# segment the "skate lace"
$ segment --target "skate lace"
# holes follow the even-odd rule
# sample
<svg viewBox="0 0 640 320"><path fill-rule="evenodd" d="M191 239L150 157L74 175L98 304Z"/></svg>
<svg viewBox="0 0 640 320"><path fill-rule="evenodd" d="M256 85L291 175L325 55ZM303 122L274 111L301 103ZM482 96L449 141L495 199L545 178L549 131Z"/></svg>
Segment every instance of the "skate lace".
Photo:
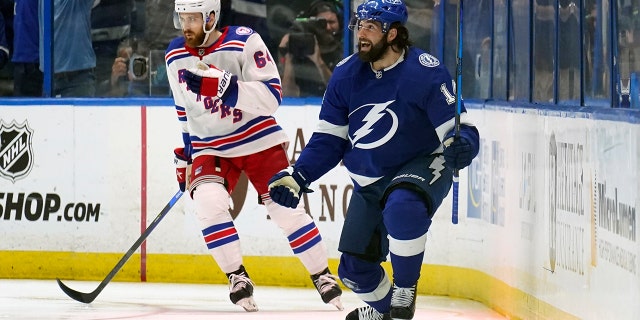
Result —
<svg viewBox="0 0 640 320"><path fill-rule="evenodd" d="M324 275L320 275L317 279L314 279L314 284L317 288L320 293L322 294L332 289L334 285L338 285L337 280L336 282L337 276L330 274L322 274Z"/></svg>
<svg viewBox="0 0 640 320"><path fill-rule="evenodd" d="M392 306L407 307L411 305L413 301L414 293L414 287L406 288L398 287L394 285L394 288L391 303Z"/></svg>
<svg viewBox="0 0 640 320"><path fill-rule="evenodd" d="M383 314L380 313L372 307L368 306L364 307L362 307L358 309L359 320L383 320Z"/></svg>
<svg viewBox="0 0 640 320"><path fill-rule="evenodd" d="M232 274L229 276L230 286L230 292L232 293L237 292L245 288L249 285L253 286L252 282L245 273L240 273L242 274Z"/></svg>

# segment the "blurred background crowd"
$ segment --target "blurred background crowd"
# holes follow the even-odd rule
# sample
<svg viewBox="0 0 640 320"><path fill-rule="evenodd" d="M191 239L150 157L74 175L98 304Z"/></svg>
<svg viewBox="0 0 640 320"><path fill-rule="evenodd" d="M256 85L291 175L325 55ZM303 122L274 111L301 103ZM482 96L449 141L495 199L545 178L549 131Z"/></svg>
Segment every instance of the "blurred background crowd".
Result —
<svg viewBox="0 0 640 320"><path fill-rule="evenodd" d="M618 107L640 106L637 79L640 72L640 0L472 0L464 3L463 96L469 98L579 105L599 105ZM0 0L0 96L43 97L43 61L49 55L52 67L45 75L52 74L52 97L133 97L140 96L169 97L170 92L164 71L164 52L169 42L182 34L173 24L173 0L49 0L52 7L53 50L44 50L43 19L45 0ZM222 7L219 28L231 25L251 27L263 38L279 68L284 95L292 97L321 97L334 66L343 58L356 51L354 37L347 27L351 14L345 14L343 0L220 0ZM458 0L404 0L409 11L408 27L413 44L439 58L453 73L456 62ZM347 1L347 7L355 8L362 0Z"/></svg>
<svg viewBox="0 0 640 320"><path fill-rule="evenodd" d="M173 0L53 0L54 22L53 80L55 97L92 97L169 96L170 92L164 72L164 52L170 41L182 34L173 24ZM219 28L231 25L247 26L258 32L268 46L271 53L278 63L286 96L321 96L333 68L346 54L345 49L343 3L337 0L316 1L254 0L221 0L222 9ZM42 27L42 0L0 0L0 96L42 96ZM408 0L406 4L417 11L410 14L410 23L418 26L412 36L417 44L429 45L429 31L434 2L430 0ZM319 45L320 51L314 56L314 37ZM321 62L326 70L320 70L315 66Z"/></svg>

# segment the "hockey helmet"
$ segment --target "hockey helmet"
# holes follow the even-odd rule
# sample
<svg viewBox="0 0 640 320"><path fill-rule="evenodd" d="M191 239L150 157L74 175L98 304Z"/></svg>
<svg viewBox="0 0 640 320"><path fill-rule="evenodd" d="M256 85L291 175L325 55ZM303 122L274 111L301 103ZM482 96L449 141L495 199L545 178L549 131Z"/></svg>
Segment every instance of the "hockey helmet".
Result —
<svg viewBox="0 0 640 320"><path fill-rule="evenodd" d="M358 6L355 15L358 20L371 20L380 22L382 25L382 32L387 32L391 24L395 22L399 22L403 25L408 21L408 15L407 8L402 0L366 0Z"/></svg>
<svg viewBox="0 0 640 320"><path fill-rule="evenodd" d="M219 20L220 15L221 5L220 0L175 0L175 5L174 26L179 29L181 28L179 17L179 13L195 13L199 12L202 14L204 23L205 25L209 20L209 16L211 12L215 13L214 28ZM207 33L206 26L202 27L204 28Z"/></svg>

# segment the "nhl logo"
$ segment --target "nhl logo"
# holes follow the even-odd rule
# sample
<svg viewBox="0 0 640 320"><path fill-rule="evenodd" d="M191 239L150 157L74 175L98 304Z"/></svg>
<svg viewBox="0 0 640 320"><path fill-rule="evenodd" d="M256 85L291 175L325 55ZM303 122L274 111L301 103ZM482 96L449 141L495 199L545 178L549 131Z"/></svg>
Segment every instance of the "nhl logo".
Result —
<svg viewBox="0 0 640 320"><path fill-rule="evenodd" d="M19 125L13 120L11 124L7 125L0 119L0 175L14 182L18 179L27 175L32 168L33 164L32 139L32 131L28 126L26 120L23 124Z"/></svg>
<svg viewBox="0 0 640 320"><path fill-rule="evenodd" d="M200 56L204 56L204 55L206 52L204 48L200 48L199 50L198 48L198 55Z"/></svg>

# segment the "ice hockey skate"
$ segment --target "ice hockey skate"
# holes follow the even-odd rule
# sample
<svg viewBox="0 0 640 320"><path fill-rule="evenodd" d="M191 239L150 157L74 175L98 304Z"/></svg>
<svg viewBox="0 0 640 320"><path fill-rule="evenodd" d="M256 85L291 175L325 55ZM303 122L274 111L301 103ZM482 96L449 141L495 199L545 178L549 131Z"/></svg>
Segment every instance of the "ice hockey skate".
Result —
<svg viewBox="0 0 640 320"><path fill-rule="evenodd" d="M327 267L326 269L319 273L311 276L312 280L324 303L334 305L339 311L344 309L340 299L342 292L340 287L336 280L338 278L330 272L330 271Z"/></svg>
<svg viewBox="0 0 640 320"><path fill-rule="evenodd" d="M353 310L346 316L345 320L391 320L389 314L384 314L380 313L376 310L370 306L364 306L366 307L361 307Z"/></svg>
<svg viewBox="0 0 640 320"><path fill-rule="evenodd" d="M253 291L254 287L243 265L237 271L227 274L229 281L230 294L229 295L231 302L244 308L248 312L254 312L259 310L253 298Z"/></svg>
<svg viewBox="0 0 640 320"><path fill-rule="evenodd" d="M416 305L416 285L408 288L403 288L399 287L394 284L391 302L391 306L390 313L391 319L396 320L402 320L413 319L415 311Z"/></svg>

